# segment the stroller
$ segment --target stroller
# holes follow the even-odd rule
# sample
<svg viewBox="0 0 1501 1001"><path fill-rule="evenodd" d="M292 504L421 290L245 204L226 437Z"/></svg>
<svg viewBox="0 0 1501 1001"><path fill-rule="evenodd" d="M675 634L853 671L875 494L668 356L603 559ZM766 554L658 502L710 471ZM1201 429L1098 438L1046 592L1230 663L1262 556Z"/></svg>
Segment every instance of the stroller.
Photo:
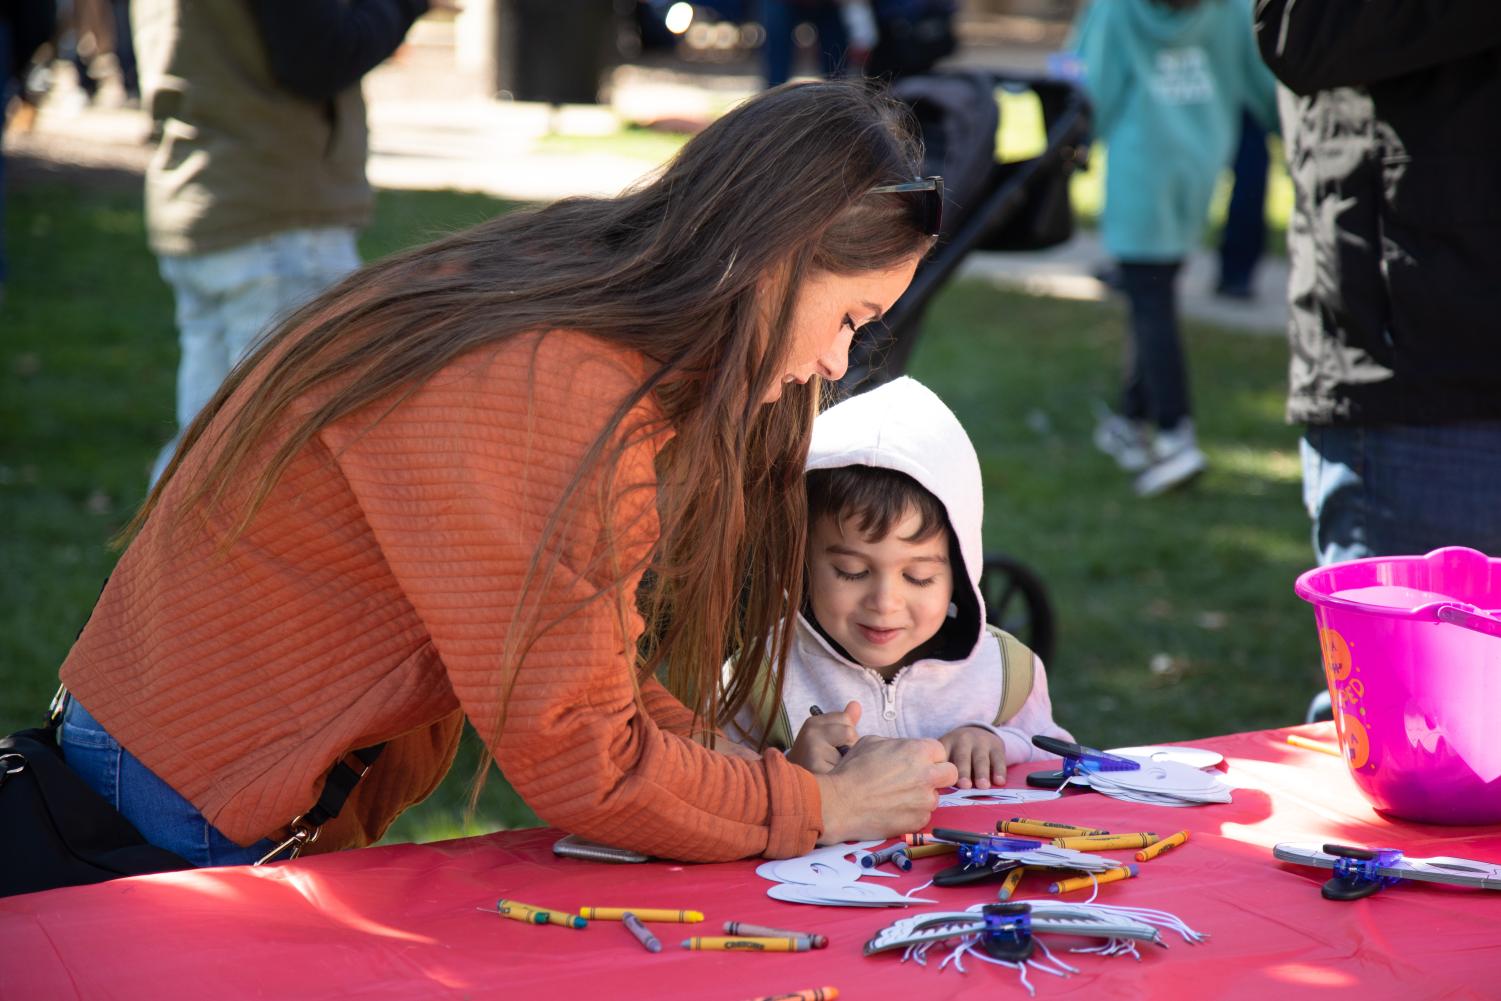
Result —
<svg viewBox="0 0 1501 1001"><path fill-rule="evenodd" d="M891 93L909 107L919 125L926 150L923 174L943 174L945 181L944 221L937 248L921 263L909 288L886 315L884 323L861 328L851 349L849 369L835 390L843 398L902 375L921 331L926 308L971 250L1034 250L1056 245L1072 236L1073 219L1068 190L1069 174L1086 164L1091 125L1090 106L1080 90L1071 83L966 69L898 78ZM1056 629L1054 612L1041 578L1023 563L1002 554L986 554L980 581L990 623L1017 636L1047 662L1055 651ZM1031 89L1041 104L1046 132L1046 148L1032 159L998 164L995 154L999 115L995 94L998 87Z"/></svg>

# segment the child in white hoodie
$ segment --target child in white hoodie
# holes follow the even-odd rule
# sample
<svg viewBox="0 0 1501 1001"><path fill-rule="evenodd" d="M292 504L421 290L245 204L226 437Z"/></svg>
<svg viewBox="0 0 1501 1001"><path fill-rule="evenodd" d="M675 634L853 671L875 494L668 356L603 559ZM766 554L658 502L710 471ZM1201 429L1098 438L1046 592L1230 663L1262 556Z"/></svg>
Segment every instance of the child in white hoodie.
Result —
<svg viewBox="0 0 1501 1001"><path fill-rule="evenodd" d="M983 494L978 457L957 418L930 390L910 378L902 378L835 405L816 419L807 465L809 494L808 601L794 625L780 705L750 705L737 719L732 733L750 743L787 748L790 760L819 773L837 766L842 748L865 736L939 739L958 769L960 789L1004 785L1006 765L1048 756L1031 745L1034 734L1073 739L1053 721L1043 664L1017 639L986 625L979 585Z"/></svg>

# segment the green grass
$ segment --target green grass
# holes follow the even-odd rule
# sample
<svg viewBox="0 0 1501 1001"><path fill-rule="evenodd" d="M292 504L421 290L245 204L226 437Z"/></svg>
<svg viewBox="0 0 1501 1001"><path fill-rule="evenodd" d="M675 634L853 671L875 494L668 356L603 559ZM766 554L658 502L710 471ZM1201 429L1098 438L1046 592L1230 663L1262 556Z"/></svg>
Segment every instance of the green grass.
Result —
<svg viewBox="0 0 1501 1001"><path fill-rule="evenodd" d="M1123 319L1118 306L1034 299L966 283L938 297L911 369L952 404L969 429L983 460L987 487L987 543L1031 563L1049 584L1060 615L1060 646L1050 670L1057 717L1086 742L1108 745L1193 737L1294 722L1320 677L1310 615L1290 594L1293 576L1310 563L1306 521L1299 504L1294 432L1281 423L1285 353L1281 339L1241 336L1189 325L1188 346L1201 427L1213 470L1191 491L1148 502L1133 499L1126 479L1088 445L1092 401L1114 398ZM142 498L150 460L171 431L175 346L171 299L144 244L138 194L33 185L13 191L9 205L12 278L0 315L0 704L0 733L36 722L56 683L56 671L115 560L107 542ZM469 740L452 775L429 801L407 813L389 835L395 840L425 840L536 822L501 781L491 780L473 823L462 825L463 804L478 752ZM380 195L377 224L362 242L368 259L503 212L506 204L477 195L404 191Z"/></svg>

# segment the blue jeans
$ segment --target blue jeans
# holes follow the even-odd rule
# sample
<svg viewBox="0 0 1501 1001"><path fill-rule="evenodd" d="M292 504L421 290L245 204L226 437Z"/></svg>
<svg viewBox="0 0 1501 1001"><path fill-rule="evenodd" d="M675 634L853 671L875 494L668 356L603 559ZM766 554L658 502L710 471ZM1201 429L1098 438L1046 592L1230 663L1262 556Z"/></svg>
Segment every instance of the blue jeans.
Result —
<svg viewBox="0 0 1501 1001"><path fill-rule="evenodd" d="M66 763L135 827L149 843L177 854L198 867L254 863L271 851L277 842L266 839L244 848L224 836L191 804L114 740L77 700L69 696L59 740Z"/></svg>
<svg viewBox="0 0 1501 1001"><path fill-rule="evenodd" d="M1305 504L1313 521L1313 544L1320 565L1375 555L1421 555L1441 546L1462 545L1501 557L1501 420L1423 426L1403 425L1372 427L1308 427L1301 443Z"/></svg>
<svg viewBox="0 0 1501 1001"><path fill-rule="evenodd" d="M834 78L842 71L848 38L837 3L825 0L814 3L798 3L793 0L764 0L761 21L766 36L763 45L763 60L766 85L770 88L791 79L796 48L794 33L799 24L808 23L815 28L821 73L826 77Z"/></svg>
<svg viewBox="0 0 1501 1001"><path fill-rule="evenodd" d="M176 404L177 434L160 452L150 480L157 481L175 451L182 432L214 394L229 372L273 325L360 266L354 233L346 228L332 227L286 231L223 250L189 255L163 255L159 262L161 274L174 291L180 347Z"/></svg>
<svg viewBox="0 0 1501 1001"><path fill-rule="evenodd" d="M1234 163L1234 179L1219 251L1219 283L1221 287L1249 287L1256 267L1264 253L1266 234L1265 205L1268 181L1269 157L1266 131L1249 111L1242 111L1241 131Z"/></svg>
<svg viewBox="0 0 1501 1001"><path fill-rule="evenodd" d="M1183 348L1179 331L1176 300L1176 282L1181 262L1153 263L1121 261L1120 280L1129 305L1129 351L1122 402L1122 414L1132 420L1149 422L1163 430L1171 430L1190 414L1189 392Z"/></svg>

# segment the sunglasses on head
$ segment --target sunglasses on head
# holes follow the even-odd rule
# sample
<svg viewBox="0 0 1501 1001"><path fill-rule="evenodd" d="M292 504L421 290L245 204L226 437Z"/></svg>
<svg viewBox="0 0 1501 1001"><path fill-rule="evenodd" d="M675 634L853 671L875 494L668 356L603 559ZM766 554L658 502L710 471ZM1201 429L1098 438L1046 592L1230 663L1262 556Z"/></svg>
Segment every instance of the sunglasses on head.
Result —
<svg viewBox="0 0 1501 1001"><path fill-rule="evenodd" d="M944 182L942 176L931 176L910 181L871 188L869 194L891 193L909 195L917 200L917 206L920 213L920 226L926 235L935 236L939 234L942 223Z"/></svg>

